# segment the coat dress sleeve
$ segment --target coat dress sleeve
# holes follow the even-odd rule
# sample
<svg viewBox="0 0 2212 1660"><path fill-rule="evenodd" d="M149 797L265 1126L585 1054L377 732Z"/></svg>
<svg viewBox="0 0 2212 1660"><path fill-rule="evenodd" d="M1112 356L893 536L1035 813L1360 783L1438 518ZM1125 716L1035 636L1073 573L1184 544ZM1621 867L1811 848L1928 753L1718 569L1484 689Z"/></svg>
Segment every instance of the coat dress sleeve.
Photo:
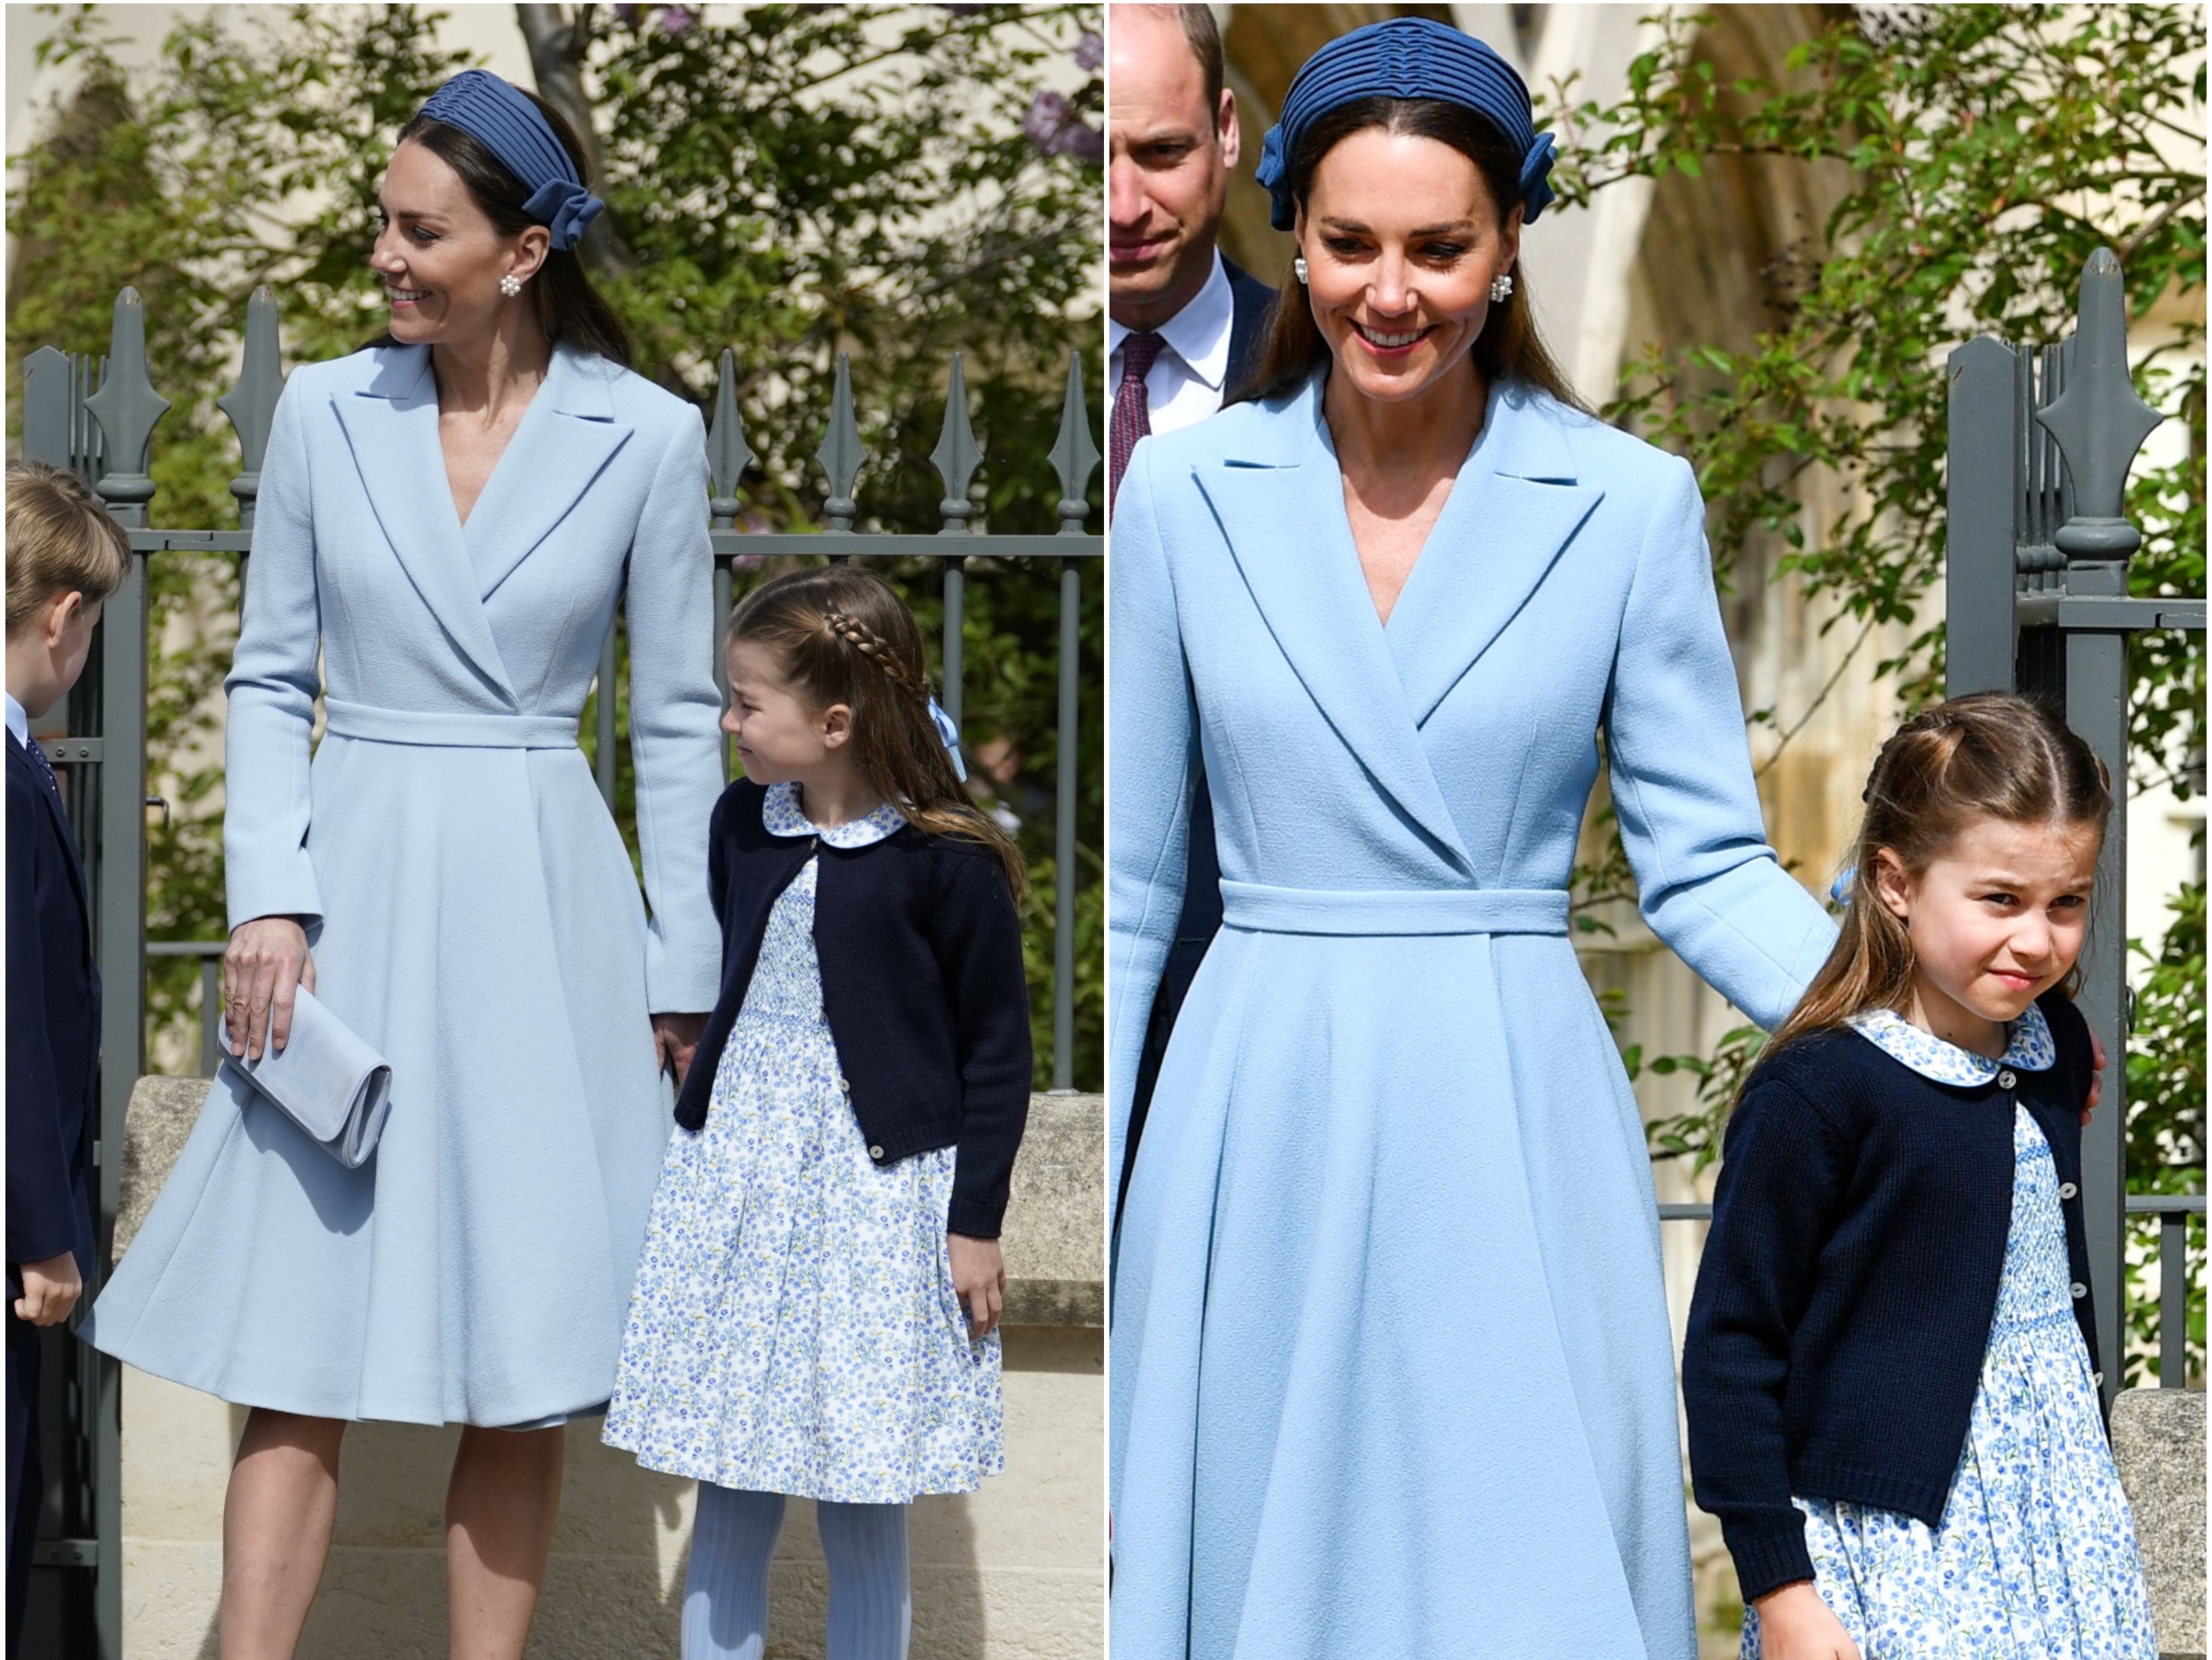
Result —
<svg viewBox="0 0 2212 1660"><path fill-rule="evenodd" d="M625 611L629 640L629 729L636 775L636 825L650 917L646 960L648 1007L658 1012L704 1012L714 1007L720 987L720 939L707 872L709 824L725 783L719 729L720 701L714 679L713 551L707 509L708 479L703 423L696 409L685 408L661 461L635 531L629 557Z"/></svg>
<svg viewBox="0 0 2212 1660"><path fill-rule="evenodd" d="M1850 1140L1845 1132L1787 1081L1755 1079L1729 1121L1711 1228L1698 1273L1686 1335L1682 1368L1689 1452L1695 1502L1719 1519L1747 1603L1786 1584L1814 1578L1800 1514L1792 1503L1784 1408L1794 1332L1811 1298L1819 1261L1850 1178Z"/></svg>
<svg viewBox="0 0 2212 1660"><path fill-rule="evenodd" d="M951 1231L983 1239L998 1237L1009 1197L1011 1173L1027 1121L1033 1066L1020 923L1011 891L995 854L964 853L948 860L947 891L933 909L933 946L951 996L957 1061L962 1089L962 1117L947 1225Z"/></svg>
<svg viewBox="0 0 2212 1660"><path fill-rule="evenodd" d="M1136 1080L1154 996L1182 910L1193 785L1197 773L1197 721L1174 588L1153 497L1152 445L1140 440L1133 453L1115 502L1109 613L1113 715L1109 723L1110 823L1109 873L1109 1102L1107 1192L1110 1199L1125 1190L1121 1172Z"/></svg>
<svg viewBox="0 0 2212 1660"><path fill-rule="evenodd" d="M310 760L313 703L319 688L319 617L315 540L303 419L307 377L295 372L277 402L260 477L239 639L225 690L228 699L223 837L228 921L232 928L257 917L295 915L311 926L322 916L319 887L306 846L311 809Z"/></svg>
<svg viewBox="0 0 2212 1660"><path fill-rule="evenodd" d="M69 1149L64 1140L57 1073L50 1043L46 999L46 970L37 890L38 843L35 816L44 810L31 793L35 787L11 761L7 777L7 1164L6 1262L12 1266L48 1261L75 1247L78 1236L76 1191Z"/></svg>
<svg viewBox="0 0 2212 1660"><path fill-rule="evenodd" d="M1606 727L1613 799L1626 854L1638 884L1640 912L1649 925L1692 970L1763 1028L1771 1031L1791 1010L1832 947L1836 927L1823 909L1779 864L1767 840L1749 761L1739 688L1720 617L1699 493L1688 463L1670 459L1667 482L1646 531L1628 596L1607 703Z"/></svg>

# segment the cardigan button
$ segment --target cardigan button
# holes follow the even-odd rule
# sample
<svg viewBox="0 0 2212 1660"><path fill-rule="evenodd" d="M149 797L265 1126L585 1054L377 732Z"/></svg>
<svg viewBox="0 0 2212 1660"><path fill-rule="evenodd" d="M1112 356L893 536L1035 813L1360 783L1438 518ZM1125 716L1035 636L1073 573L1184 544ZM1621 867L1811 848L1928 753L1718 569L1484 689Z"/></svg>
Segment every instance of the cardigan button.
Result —
<svg viewBox="0 0 2212 1660"><path fill-rule="evenodd" d="M2104 1373L2100 1371L2093 1371L2093 1383L2095 1386L2101 1387L2104 1378Z"/></svg>
<svg viewBox="0 0 2212 1660"><path fill-rule="evenodd" d="M868 1153L872 1160L881 1161L884 1155L884 1149L880 1145L871 1145L868 1149Z"/></svg>
<svg viewBox="0 0 2212 1660"><path fill-rule="evenodd" d="M838 1087L842 1094L849 1095L850 1091L849 1080L841 1076L838 1081Z"/></svg>
<svg viewBox="0 0 2212 1660"><path fill-rule="evenodd" d="M2087 1288L2082 1282L2075 1281L2070 1286L2070 1295L2076 1300L2082 1298L2087 1294Z"/></svg>
<svg viewBox="0 0 2212 1660"><path fill-rule="evenodd" d="M2076 1196L2078 1190L2076 1185L2069 1182L2061 1183L2057 1190L2059 1197L2063 1200L2070 1200Z"/></svg>
<svg viewBox="0 0 2212 1660"><path fill-rule="evenodd" d="M1997 1081L2001 1087L2009 1090L2016 1086L2017 1079L2015 1073L2008 1069L1999 1072Z"/></svg>

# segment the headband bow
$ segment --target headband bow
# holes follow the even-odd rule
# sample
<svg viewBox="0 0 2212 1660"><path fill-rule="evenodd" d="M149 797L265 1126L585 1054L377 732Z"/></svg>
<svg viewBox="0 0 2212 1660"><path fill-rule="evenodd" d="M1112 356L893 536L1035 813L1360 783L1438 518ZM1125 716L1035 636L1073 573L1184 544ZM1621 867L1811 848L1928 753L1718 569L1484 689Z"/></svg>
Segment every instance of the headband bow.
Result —
<svg viewBox="0 0 2212 1660"><path fill-rule="evenodd" d="M537 106L509 82L484 71L470 69L446 82L423 105L419 113L461 130L483 143L530 193L521 210L533 220L548 227L555 250L571 249L605 204L582 183L574 161Z"/></svg>
<svg viewBox="0 0 2212 1660"><path fill-rule="evenodd" d="M1533 222L1556 196L1547 182L1554 155L1552 135L1534 133L1530 98L1525 83L1510 64L1482 41L1431 19L1401 17L1361 27L1330 42L1309 58L1294 79L1277 122L1265 135L1256 177L1272 198L1271 222L1276 229L1292 229L1296 213L1288 177L1289 158L1314 122L1334 109L1364 98L1431 99L1457 104L1487 118L1522 155L1518 198L1525 207L1524 222Z"/></svg>

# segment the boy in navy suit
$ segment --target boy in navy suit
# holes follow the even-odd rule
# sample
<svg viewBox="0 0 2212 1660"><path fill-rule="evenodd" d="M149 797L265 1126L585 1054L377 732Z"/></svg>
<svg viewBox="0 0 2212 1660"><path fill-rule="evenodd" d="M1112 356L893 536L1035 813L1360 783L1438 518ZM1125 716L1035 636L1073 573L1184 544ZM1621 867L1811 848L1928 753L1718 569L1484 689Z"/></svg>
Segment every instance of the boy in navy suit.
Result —
<svg viewBox="0 0 2212 1660"><path fill-rule="evenodd" d="M79 1299L94 1252L85 1128L95 1109L100 1000L85 876L53 772L28 729L66 694L82 672L103 601L120 586L131 562L127 537L81 479L39 462L11 462L7 468L6 530L7 918L7 1560L8 1651L16 1650L42 1497L37 1418L40 1329L65 1320Z"/></svg>

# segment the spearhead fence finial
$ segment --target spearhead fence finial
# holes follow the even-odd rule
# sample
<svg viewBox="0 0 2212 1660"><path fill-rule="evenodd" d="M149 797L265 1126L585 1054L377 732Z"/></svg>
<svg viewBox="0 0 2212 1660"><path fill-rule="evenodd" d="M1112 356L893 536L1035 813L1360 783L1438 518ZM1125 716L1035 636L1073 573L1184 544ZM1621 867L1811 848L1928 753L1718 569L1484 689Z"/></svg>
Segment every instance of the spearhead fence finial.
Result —
<svg viewBox="0 0 2212 1660"><path fill-rule="evenodd" d="M2139 398L2133 384L2127 357L2125 294L2121 265L2109 249L2100 248L2091 256L2084 272L2070 374L2063 395L2036 415L2062 450L2074 488L2076 514L2056 533L2056 544L2073 561L2125 561L2141 544L2141 534L2122 514L2128 472L2142 442L2164 418Z"/></svg>
<svg viewBox="0 0 2212 1660"><path fill-rule="evenodd" d="M1062 496L1057 507L1061 521L1060 535L1084 535L1088 510L1085 496L1089 483L1101 458L1091 432L1084 396L1080 352L1071 350L1061 422L1051 457L1061 484Z"/></svg>
<svg viewBox="0 0 2212 1660"><path fill-rule="evenodd" d="M260 473L272 427L274 411L283 386L276 301L270 287L258 285L249 300L242 365L238 382L230 392L215 401L233 424L241 446L241 471L228 487L240 503L241 528L250 531L253 525Z"/></svg>
<svg viewBox="0 0 2212 1660"><path fill-rule="evenodd" d="M109 367L100 389L84 403L101 429L109 470L99 480L95 488L118 522L131 529L148 526L147 506L156 489L149 475L151 434L156 423L172 405L155 391L149 374L143 303L135 288L125 287L115 302Z"/></svg>
<svg viewBox="0 0 2212 1660"><path fill-rule="evenodd" d="M971 429L967 406L962 353L953 353L941 435L930 459L945 488L939 510L944 520L940 535L969 534L969 520L974 509L969 499L969 488L983 457Z"/></svg>
<svg viewBox="0 0 2212 1660"><path fill-rule="evenodd" d="M856 481L867 453L862 446L852 397L848 356L841 351L836 356L835 390L830 430L816 456L828 476L830 493L824 504L830 532L850 532L857 514Z"/></svg>
<svg viewBox="0 0 2212 1660"><path fill-rule="evenodd" d="M708 450L712 484L710 529L732 530L741 505L738 494L742 475L755 458L746 441L737 398L733 351L726 348L720 353L714 420L708 436Z"/></svg>

